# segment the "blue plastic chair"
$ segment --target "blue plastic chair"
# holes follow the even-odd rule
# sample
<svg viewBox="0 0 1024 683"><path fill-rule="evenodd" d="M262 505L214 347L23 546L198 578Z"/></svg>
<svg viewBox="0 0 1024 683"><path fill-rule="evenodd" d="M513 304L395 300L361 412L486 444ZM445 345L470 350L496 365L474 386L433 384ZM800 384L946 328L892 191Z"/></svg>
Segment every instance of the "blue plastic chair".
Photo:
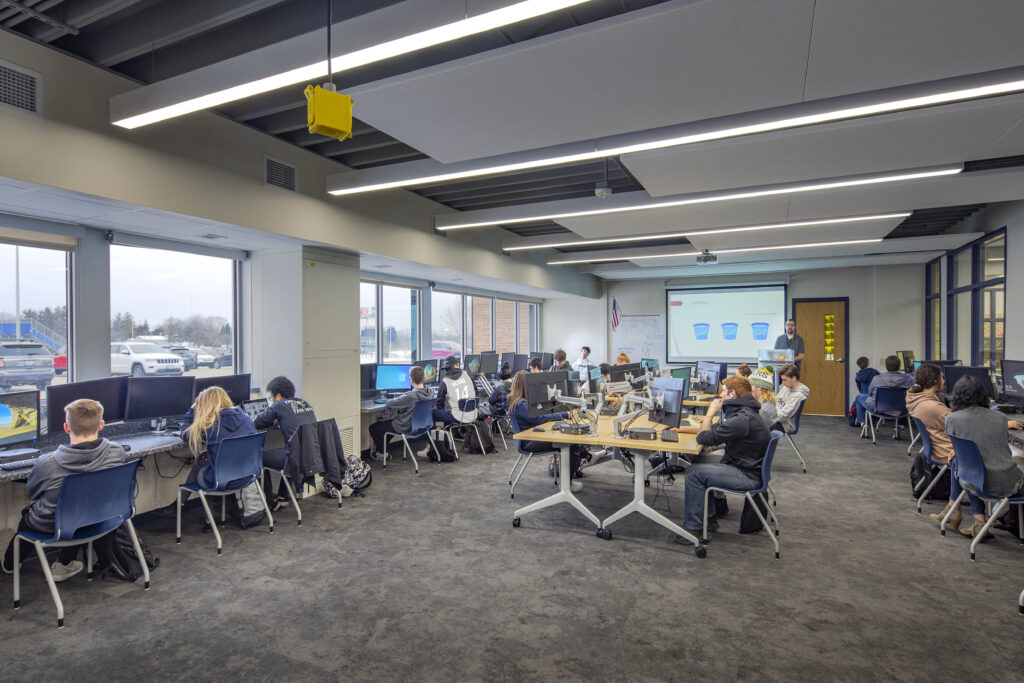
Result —
<svg viewBox="0 0 1024 683"><path fill-rule="evenodd" d="M708 509L709 495L715 491L742 495L750 504L765 528L772 528L761 512L756 503L753 496L757 496L764 505L774 526L771 536L775 549L775 558L780 559L780 546L778 541L779 531L779 524L772 505L768 504L765 494L769 489L771 476L771 468L778 443L783 433L776 431L772 431L770 441L766 448L761 470L761 486L755 489L744 490L710 486L705 489L702 536L703 540L702 546L706 545L708 536Z"/></svg>
<svg viewBox="0 0 1024 683"><path fill-rule="evenodd" d="M1019 605L1019 613L1024 616L1024 591L1023 589L1020 595L1018 603Z"/></svg>
<svg viewBox="0 0 1024 683"><path fill-rule="evenodd" d="M866 417L870 426L873 445L877 446L876 430L886 419L893 419L897 428L900 420L906 420L912 445L915 439L913 424L906 406L906 389L895 387L883 387L876 390L875 411L866 411Z"/></svg>
<svg viewBox="0 0 1024 683"><path fill-rule="evenodd" d="M414 465L416 474L420 473L417 460L409 442L410 438L415 441L426 437L434 451L440 465L440 455L430 431L433 427L432 414L434 399L426 399L417 402L413 407L410 431L406 433L396 432L385 432L383 439L383 452L381 456L382 465L386 469L386 463L389 456L388 451L389 438L393 436L401 438L404 445L403 460L406 456L406 452Z"/></svg>
<svg viewBox="0 0 1024 683"><path fill-rule="evenodd" d="M459 459L455 444L455 440L452 434L452 430L462 427L470 427L477 433L478 443L482 443L477 425L475 419L470 422L457 422L445 425L443 430L449 439L457 461ZM458 400L458 410L464 412L472 412L477 410L478 402L477 398L464 398Z"/></svg>
<svg viewBox="0 0 1024 683"><path fill-rule="evenodd" d="M150 577L147 565L131 519L134 514L135 477L140 461L134 461L94 471L67 475L62 484L57 503L54 520L55 531L51 534L33 531L19 531L15 536L13 555L13 605L16 610L20 607L20 539L33 543L57 611L57 625L60 629L64 624L64 609L45 555L45 548L87 544L87 576L92 579L93 541L115 530L123 524L127 525L135 551L143 572L145 591L150 588Z"/></svg>
<svg viewBox="0 0 1024 683"><path fill-rule="evenodd" d="M949 470L949 465L945 463L940 463L932 458L932 442L925 426L918 418L912 418L918 429L918 434L922 441L923 446L922 451L925 455L929 463L936 466L940 466L940 469L932 479L917 500L917 510L919 514L922 513L922 504L924 500L945 472Z"/></svg>
<svg viewBox="0 0 1024 683"><path fill-rule="evenodd" d="M958 509L967 494L967 485L974 489L973 494L989 503L999 501L991 510L988 519L979 533L975 535L970 547L971 561L975 560L976 546L987 533L995 520L999 518L1007 507L1012 504L1018 505L1019 542L1024 545L1024 492L1014 496L996 496L985 490L986 472L980 450L974 441L950 435L955 455L955 474L965 487L940 525L940 532L945 536L945 528L948 518L954 509Z"/></svg>
<svg viewBox="0 0 1024 683"><path fill-rule="evenodd" d="M274 533L274 520L259 480L262 473L262 452L266 434L262 432L254 434L229 438L221 441L217 455L211 462L212 467L207 470L207 476L212 476L214 480L213 486L205 489L198 481L178 486L176 543L181 543L181 527L182 493L186 491L198 494L215 537L218 555L222 555L222 540L215 520L208 503L206 496L223 496L231 495L254 483L259 491L269 522L269 532Z"/></svg>
<svg viewBox="0 0 1024 683"><path fill-rule="evenodd" d="M536 455L556 455L560 452L555 450L538 452L528 451L523 448L523 440L514 440L518 456L509 475L510 494L510 498L514 500L514 490L533 456ZM508 412L508 417L514 434L521 432L515 416ZM525 461L516 475L517 468L525 456Z"/></svg>
<svg viewBox="0 0 1024 683"><path fill-rule="evenodd" d="M798 434L800 420L806 399L800 401L794 417L794 430L784 433L789 443L796 453L802 465L803 471L806 474L806 462L791 436Z"/></svg>

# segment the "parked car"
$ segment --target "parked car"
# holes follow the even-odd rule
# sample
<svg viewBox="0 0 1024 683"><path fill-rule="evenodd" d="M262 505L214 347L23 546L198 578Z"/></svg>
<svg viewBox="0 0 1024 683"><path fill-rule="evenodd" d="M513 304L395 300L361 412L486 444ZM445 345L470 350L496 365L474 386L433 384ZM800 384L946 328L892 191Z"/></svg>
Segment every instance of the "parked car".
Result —
<svg viewBox="0 0 1024 683"><path fill-rule="evenodd" d="M42 343L30 341L7 340L0 342L0 392L10 392L14 386L31 385L42 391L52 382L54 375L54 367L53 358L48 350Z"/></svg>
<svg viewBox="0 0 1024 683"><path fill-rule="evenodd" d="M212 367L215 369L219 369L222 367L228 367L233 366L233 353L229 351L214 358Z"/></svg>
<svg viewBox="0 0 1024 683"><path fill-rule="evenodd" d="M53 356L53 365L55 374L62 375L67 372L67 353L60 353L60 354Z"/></svg>
<svg viewBox="0 0 1024 683"><path fill-rule="evenodd" d="M181 375L185 372L184 361L178 356L168 352L155 344L144 342L116 342L111 344L111 374L129 374L133 376L158 375Z"/></svg>
<svg viewBox="0 0 1024 683"><path fill-rule="evenodd" d="M460 352L457 346L451 342L445 342L432 342L432 358L444 359L451 355L460 356Z"/></svg>
<svg viewBox="0 0 1024 683"><path fill-rule="evenodd" d="M196 352L182 346L168 346L165 350L178 356L183 359L185 372L198 366Z"/></svg>
<svg viewBox="0 0 1024 683"><path fill-rule="evenodd" d="M197 353L196 360L198 367L207 367L211 368L214 366L215 356L207 353Z"/></svg>

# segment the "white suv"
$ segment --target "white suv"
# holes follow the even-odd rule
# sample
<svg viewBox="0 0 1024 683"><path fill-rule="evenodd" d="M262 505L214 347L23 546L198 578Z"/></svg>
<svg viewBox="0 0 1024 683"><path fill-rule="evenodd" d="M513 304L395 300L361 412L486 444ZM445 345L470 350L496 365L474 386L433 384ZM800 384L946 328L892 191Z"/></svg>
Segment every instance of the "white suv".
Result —
<svg viewBox="0 0 1024 683"><path fill-rule="evenodd" d="M142 342L117 342L111 344L111 374L129 374L133 376L160 375L181 375L185 371L183 358L171 353L152 343Z"/></svg>

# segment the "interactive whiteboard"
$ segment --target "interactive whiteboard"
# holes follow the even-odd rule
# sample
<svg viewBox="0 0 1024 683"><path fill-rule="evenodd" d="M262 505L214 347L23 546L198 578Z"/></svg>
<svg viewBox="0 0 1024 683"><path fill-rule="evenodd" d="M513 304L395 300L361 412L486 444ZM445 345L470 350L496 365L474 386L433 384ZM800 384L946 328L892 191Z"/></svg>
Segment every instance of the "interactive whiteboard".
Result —
<svg viewBox="0 0 1024 683"><path fill-rule="evenodd" d="M707 360L722 362L741 362L756 363L758 349L773 347L777 337L784 332L786 317L786 289L784 285L697 289L670 289L666 291L667 325L667 360L671 363Z"/></svg>

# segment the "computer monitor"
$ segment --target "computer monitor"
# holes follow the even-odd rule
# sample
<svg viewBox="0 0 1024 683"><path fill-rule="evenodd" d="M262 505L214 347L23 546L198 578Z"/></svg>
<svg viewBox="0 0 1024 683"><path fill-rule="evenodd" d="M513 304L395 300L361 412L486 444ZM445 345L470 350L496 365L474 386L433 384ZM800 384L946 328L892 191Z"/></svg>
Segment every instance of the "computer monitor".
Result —
<svg viewBox="0 0 1024 683"><path fill-rule="evenodd" d="M541 353L540 356L541 362L541 366L543 369L547 369L551 368L554 364L554 358L553 353Z"/></svg>
<svg viewBox="0 0 1024 683"><path fill-rule="evenodd" d="M581 373L577 371L567 371L568 376L568 380L577 382L581 381Z"/></svg>
<svg viewBox="0 0 1024 683"><path fill-rule="evenodd" d="M375 391L377 364L372 363L360 364L360 387L361 391Z"/></svg>
<svg viewBox="0 0 1024 683"><path fill-rule="evenodd" d="M516 354L513 352L505 352L500 355L499 364L499 369L507 363L510 369L510 370L514 367Z"/></svg>
<svg viewBox="0 0 1024 683"><path fill-rule="evenodd" d="M193 400L204 390L213 386L219 386L227 393L233 404L237 406L248 400L251 395L251 377L249 373L241 374L196 378L193 391Z"/></svg>
<svg viewBox="0 0 1024 683"><path fill-rule="evenodd" d="M480 355L480 372L484 374L497 374L499 370L498 362L499 358L497 354L493 353L484 353Z"/></svg>
<svg viewBox="0 0 1024 683"><path fill-rule="evenodd" d="M679 426L681 418L682 402L684 397L688 395L688 379L680 379L659 377L652 380L651 387L651 394L652 398L662 397L662 405L650 411L649 416L651 421L674 428Z"/></svg>
<svg viewBox="0 0 1024 683"><path fill-rule="evenodd" d="M481 358L479 354L469 354L464 357L462 367L466 371L472 376L477 375L481 373Z"/></svg>
<svg viewBox="0 0 1024 683"><path fill-rule="evenodd" d="M660 365L658 359L641 359L641 364L644 370L651 372L656 375L660 372Z"/></svg>
<svg viewBox="0 0 1024 683"><path fill-rule="evenodd" d="M530 351L528 354L529 358L542 358L544 354L543 352L539 351Z"/></svg>
<svg viewBox="0 0 1024 683"><path fill-rule="evenodd" d="M377 373L375 387L376 391L386 391L411 390L411 380L409 375L412 365L395 365L379 364L377 367Z"/></svg>
<svg viewBox="0 0 1024 683"><path fill-rule="evenodd" d="M695 375L695 379L699 377L701 374L710 370L717 370L718 376L720 379L724 379L728 374L727 363L721 363L709 361L698 361L696 365Z"/></svg>
<svg viewBox="0 0 1024 683"><path fill-rule="evenodd" d="M961 360L957 359L955 360L926 360L923 362L937 365L943 367L959 365Z"/></svg>
<svg viewBox="0 0 1024 683"><path fill-rule="evenodd" d="M688 385L691 377L691 372L692 368L688 367L681 368L673 368L671 371L671 377L675 379L683 379L687 380Z"/></svg>
<svg viewBox="0 0 1024 683"><path fill-rule="evenodd" d="M956 382L965 376L973 376L982 383L989 398L994 400L996 398L989 369L987 367L975 366L960 366L948 365L943 368L944 376L944 392L947 396L951 396Z"/></svg>
<svg viewBox="0 0 1024 683"><path fill-rule="evenodd" d="M58 385L50 385L47 389L47 418L46 422L48 434L62 434L65 418L64 408L75 400L86 398L98 401L104 408L103 419L106 424L124 421L129 378L125 376Z"/></svg>
<svg viewBox="0 0 1024 683"><path fill-rule="evenodd" d="M610 371L610 382L632 381L632 379L641 377L644 373L641 363L631 363L627 364L611 366Z"/></svg>
<svg viewBox="0 0 1024 683"><path fill-rule="evenodd" d="M727 370L725 363L720 363L704 361L698 361L695 372L692 378L692 383L695 388L699 388L706 393L718 393L718 383L724 377Z"/></svg>
<svg viewBox="0 0 1024 683"><path fill-rule="evenodd" d="M898 351L896 355L901 360L901 367L904 372L911 372L914 365L914 355L913 351Z"/></svg>
<svg viewBox="0 0 1024 683"><path fill-rule="evenodd" d="M1003 394L1008 398L1024 400L1024 361L1002 359L1000 362L1000 368L1003 385Z"/></svg>
<svg viewBox="0 0 1024 683"><path fill-rule="evenodd" d="M40 391L25 391L0 394L0 448L29 443L38 440L40 431Z"/></svg>
<svg viewBox="0 0 1024 683"><path fill-rule="evenodd" d="M191 376L178 376L176 377L129 377L125 413L125 420L151 419L184 415L192 405L192 392L195 378Z"/></svg>
<svg viewBox="0 0 1024 683"><path fill-rule="evenodd" d="M913 370L915 371L922 365L922 361L914 361L913 364Z"/></svg>
<svg viewBox="0 0 1024 683"><path fill-rule="evenodd" d="M548 371L550 372L530 373L526 374L526 398L528 405L530 417L536 417L555 412L568 411L569 407L549 397L550 391L556 389L561 391L563 395L569 396L568 375L567 371Z"/></svg>
<svg viewBox="0 0 1024 683"><path fill-rule="evenodd" d="M514 354L514 360L511 366L512 373L514 374L520 371L527 371L529 359L526 354Z"/></svg>
<svg viewBox="0 0 1024 683"><path fill-rule="evenodd" d="M437 381L438 365L438 359L432 359L430 360L422 360L414 362L413 365L422 368L424 371L424 383L429 383Z"/></svg>

